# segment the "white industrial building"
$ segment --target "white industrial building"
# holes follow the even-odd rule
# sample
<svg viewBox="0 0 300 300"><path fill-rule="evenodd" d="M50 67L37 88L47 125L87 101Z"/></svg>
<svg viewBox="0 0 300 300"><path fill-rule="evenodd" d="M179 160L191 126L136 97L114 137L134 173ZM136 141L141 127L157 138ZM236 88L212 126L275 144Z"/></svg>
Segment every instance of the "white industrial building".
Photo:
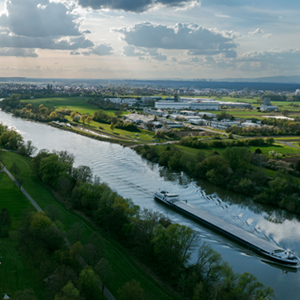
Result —
<svg viewBox="0 0 300 300"><path fill-rule="evenodd" d="M171 109L175 110L188 109L190 108L190 103L186 102L182 102L166 101L159 101L155 102L155 108L160 109Z"/></svg>
<svg viewBox="0 0 300 300"><path fill-rule="evenodd" d="M219 102L215 101L196 101L191 103L190 108L192 110L219 110Z"/></svg>

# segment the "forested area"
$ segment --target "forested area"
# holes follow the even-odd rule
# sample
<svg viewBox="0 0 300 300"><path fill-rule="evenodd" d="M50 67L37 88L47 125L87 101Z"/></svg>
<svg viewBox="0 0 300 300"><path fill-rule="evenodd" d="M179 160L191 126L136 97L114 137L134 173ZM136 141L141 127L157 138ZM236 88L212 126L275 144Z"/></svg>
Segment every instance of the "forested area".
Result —
<svg viewBox="0 0 300 300"><path fill-rule="evenodd" d="M37 121L43 122L58 121L65 121L65 112L55 111L55 108L47 108L42 104L39 106L34 106L28 102L28 104L20 102L20 98L15 94L7 99L0 101L0 106L4 111L13 113L15 116L25 118L31 119Z"/></svg>
<svg viewBox="0 0 300 300"><path fill-rule="evenodd" d="M271 179L261 168L267 164L267 159L261 154L259 150L255 153L250 153L248 149L244 147L227 147L221 156L217 151L213 152L208 157L206 153L200 151L194 156L180 151L174 147L167 146L163 151L158 151L155 147L141 146L136 148L137 152L150 161L157 162L162 166L170 168L179 171L184 171L188 174L196 178L205 179L218 186L252 197L255 201L280 207L294 213L300 214L300 189L296 178L292 176L282 167L281 171L277 171L275 177ZM182 140L193 141L193 138L187 137ZM293 170L293 175L299 175L299 171ZM200 142L195 140L196 144Z"/></svg>

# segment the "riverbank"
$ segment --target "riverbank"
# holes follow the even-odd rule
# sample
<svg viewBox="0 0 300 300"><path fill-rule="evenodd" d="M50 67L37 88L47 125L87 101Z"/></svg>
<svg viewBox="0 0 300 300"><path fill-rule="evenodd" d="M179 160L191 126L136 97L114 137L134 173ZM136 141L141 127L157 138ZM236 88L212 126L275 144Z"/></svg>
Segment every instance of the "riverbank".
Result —
<svg viewBox="0 0 300 300"><path fill-rule="evenodd" d="M255 153L251 154L246 147L232 147L224 149L221 154L214 149L208 152L200 151L193 153L188 153L170 145L157 147L150 147L146 145L133 148L134 150L144 158L165 167L168 167L176 171L183 171L197 179L198 178L207 180L213 184L251 197L258 202L271 205L282 208L290 212L300 215L300 205L299 201L300 193L300 188L298 184L298 178L282 172L274 172L274 178L267 175L261 167L263 155Z"/></svg>
<svg viewBox="0 0 300 300"><path fill-rule="evenodd" d="M103 232L92 223L85 218L71 210L69 206L58 200L52 190L39 181L36 177L31 167L31 159L23 157L17 154L10 152L3 152L1 160L10 170L13 163L16 163L22 174L24 181L23 186L43 210L55 212L55 217L62 225L67 236L70 236L75 223L79 232L80 241L84 247L90 244L92 239L95 245L101 245L101 255L107 259L113 271L113 279L107 283L108 288L115 294L118 300L118 291L128 282L134 279L140 283L146 296L150 299L180 299L176 295L171 292L149 274L149 270L143 268L142 264L135 259L123 246L114 240L107 234ZM23 206L19 206L18 211L14 212L11 208L16 206L17 199L24 197L22 196L9 203L8 209L13 212L15 216L20 216ZM22 195L16 186L14 186L16 193ZM24 199L27 204L26 208L30 206L28 201ZM5 204L1 202L0 207Z"/></svg>

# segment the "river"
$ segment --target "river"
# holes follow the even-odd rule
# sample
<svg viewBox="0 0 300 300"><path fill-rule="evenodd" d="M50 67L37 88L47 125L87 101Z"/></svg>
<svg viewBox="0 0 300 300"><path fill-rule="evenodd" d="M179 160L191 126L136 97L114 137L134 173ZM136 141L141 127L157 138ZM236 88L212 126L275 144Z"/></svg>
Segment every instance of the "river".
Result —
<svg viewBox="0 0 300 300"><path fill-rule="evenodd" d="M180 195L182 199L187 199L189 203L202 209L224 220L286 249L291 249L296 255L300 256L300 222L295 216L281 210L255 203L245 197L214 186L206 182L201 181L197 182L183 173L178 173L158 166L143 159L131 149L115 144L90 139L86 137L38 123L14 117L10 114L0 111L0 122L15 129L22 134L25 140L32 140L34 145L39 149L60 150L67 150L75 155L75 165L86 165L91 167L94 174L100 176L101 180L108 183L110 187L126 198L130 198L142 208L154 209L168 216L172 221L189 226L200 233L202 241L206 242L215 250L221 253L223 259L238 273L249 272L253 274L264 284L273 288L278 299L292 300L299 299L300 291L300 271L280 267L266 262L251 251L236 243L204 227L190 219L175 212L153 199L153 193L160 188Z"/></svg>

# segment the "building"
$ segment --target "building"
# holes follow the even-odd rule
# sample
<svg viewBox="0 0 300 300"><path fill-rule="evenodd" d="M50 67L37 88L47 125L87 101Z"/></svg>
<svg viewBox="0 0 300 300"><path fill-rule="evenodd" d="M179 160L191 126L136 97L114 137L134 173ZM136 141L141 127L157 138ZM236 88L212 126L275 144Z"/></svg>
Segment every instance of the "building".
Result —
<svg viewBox="0 0 300 300"><path fill-rule="evenodd" d="M264 106L271 106L271 101L270 103L271 99L269 98L264 98Z"/></svg>
<svg viewBox="0 0 300 300"><path fill-rule="evenodd" d="M105 98L106 101L109 101L113 103L120 104L122 103L122 99L120 98Z"/></svg>
<svg viewBox="0 0 300 300"><path fill-rule="evenodd" d="M252 107L253 106L249 103L233 102L229 102L221 101L219 102L218 102L220 106L220 108L224 107L228 108L245 109L251 109Z"/></svg>
<svg viewBox="0 0 300 300"><path fill-rule="evenodd" d="M198 100L196 103L196 101L191 103L190 108L192 110L219 110L219 102L215 101L204 101Z"/></svg>
<svg viewBox="0 0 300 300"><path fill-rule="evenodd" d="M189 109L190 107L190 103L181 102L167 101L158 101L156 102L155 103L155 108L160 109L169 109L176 110Z"/></svg>
<svg viewBox="0 0 300 300"><path fill-rule="evenodd" d="M279 111L278 106L274 106L260 105L260 110L263 111L267 111L265 112L270 111Z"/></svg>

